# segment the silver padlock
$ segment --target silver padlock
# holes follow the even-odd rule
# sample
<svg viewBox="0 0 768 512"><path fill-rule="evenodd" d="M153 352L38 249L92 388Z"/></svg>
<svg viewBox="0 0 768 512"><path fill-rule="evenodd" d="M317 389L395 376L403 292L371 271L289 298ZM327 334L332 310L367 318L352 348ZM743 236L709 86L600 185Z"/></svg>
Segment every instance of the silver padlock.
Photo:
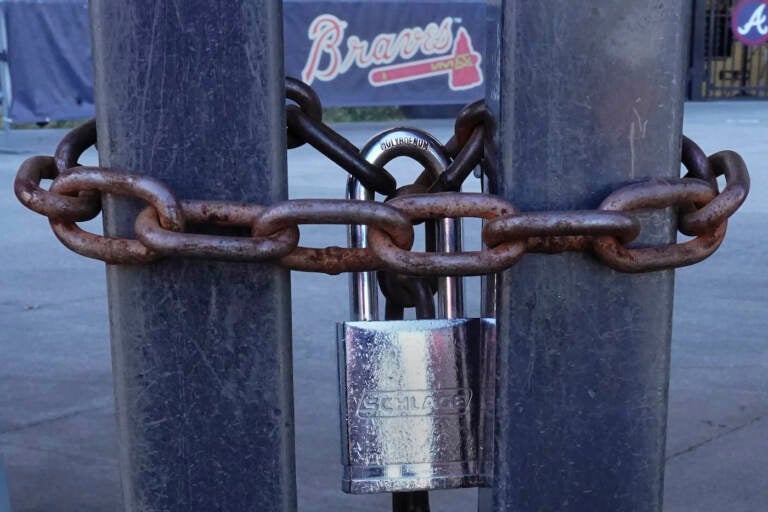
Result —
<svg viewBox="0 0 768 512"><path fill-rule="evenodd" d="M378 289L373 272L352 274L351 281L353 321L338 325L342 444L344 472L342 490L354 494L442 489L480 486L490 472L492 423L488 414L493 407L495 324L491 319L462 319L461 278L441 278L438 295L440 320L378 321ZM397 156L410 156L437 175L445 170L448 162L438 142L426 133L411 129L394 129L383 133L371 140L362 152L368 160L381 167ZM461 251L459 220L446 219L438 223L438 248L446 252ZM348 193L351 198L373 200L373 194L351 178ZM365 246L366 226L350 226L351 246Z"/></svg>

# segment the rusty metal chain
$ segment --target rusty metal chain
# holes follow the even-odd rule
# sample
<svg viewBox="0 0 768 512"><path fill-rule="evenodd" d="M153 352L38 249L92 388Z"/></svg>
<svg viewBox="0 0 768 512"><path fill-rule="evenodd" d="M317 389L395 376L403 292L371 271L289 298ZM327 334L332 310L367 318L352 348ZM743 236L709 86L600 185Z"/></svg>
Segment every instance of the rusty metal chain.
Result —
<svg viewBox="0 0 768 512"><path fill-rule="evenodd" d="M437 180L423 172L408 192L428 192L400 195L387 202L315 199L291 200L269 206L216 201L182 201L162 182L145 176L105 168L80 166L79 156L97 140L94 120L66 134L53 156L35 156L22 163L14 183L15 194L25 206L49 218L53 231L62 243L77 253L113 264L141 264L173 256L224 260L270 262L295 270L337 274L342 272L382 270L403 276L440 276L479 275L502 271L514 265L526 252L553 253L568 251L590 251L611 268L623 272L646 272L695 264L712 254L722 244L728 219L744 201L749 191L749 177L743 158L729 150L707 157L695 143L684 137L681 160L689 173L678 179L652 179L623 186L607 196L597 210L579 211L520 212L513 204L495 195L456 192L473 168L482 163L489 146L485 140L493 121L480 101L470 105L458 116L453 137L444 145L452 163ZM289 147L309 143L365 185L387 196L395 194L397 186L392 175L362 158L357 147L322 122L322 105L313 90L295 79L286 80L286 98L295 104L286 105ZM486 220L482 233L483 250L450 254L412 251L414 223L446 217L478 217ZM135 220L135 239L105 237L83 231L76 223L92 219L101 211L100 197L104 192L142 200L148 205ZM369 247L362 249L336 247L308 248L299 246L300 226L310 224L364 224L369 226ZM680 232L693 238L688 241L655 247L632 247L643 230L636 212L674 208ZM250 228L250 236L225 236L193 232L200 227L235 226ZM422 284L415 287L400 279L389 288L401 287L416 305L429 291ZM718 192L717 177L725 176L725 188ZM39 186L43 180L54 180L48 191Z"/></svg>
<svg viewBox="0 0 768 512"><path fill-rule="evenodd" d="M415 308L417 318L422 319L434 318L435 312L433 297L438 289L437 279L433 277L424 277L408 276L380 270L377 274L377 279L381 291L386 300L385 305L385 319L390 320L403 319L405 308ZM417 179L415 183L399 187L393 195L389 197L388 201L407 195L416 194L423 194L427 192L427 187L419 183L427 176L433 177L426 169ZM428 250L433 252L436 250L435 225L425 227L426 245Z"/></svg>
<svg viewBox="0 0 768 512"><path fill-rule="evenodd" d="M286 81L286 97L298 104L286 106L286 118L288 129L288 148L300 147L306 141L321 153L355 177L367 188L384 195L389 195L395 191L396 185L394 177L385 170L373 165L362 158L358 148L322 121L322 107L316 93L307 85L298 80L288 77Z"/></svg>
<svg viewBox="0 0 768 512"><path fill-rule="evenodd" d="M413 184L400 187L388 200L405 195L457 191L475 167L480 165L487 174L484 164L486 127L491 127L492 118L483 101L477 101L466 106L458 115L454 128L455 135L442 147L451 160L448 168L435 179L428 170L424 170ZM414 307L417 318L430 318L434 316L434 303L432 298L439 286L435 277L417 277L381 271L377 273L377 279L382 293L386 299L385 307L386 319L403 318L403 309ZM434 229L426 229L426 245L429 252L435 252Z"/></svg>

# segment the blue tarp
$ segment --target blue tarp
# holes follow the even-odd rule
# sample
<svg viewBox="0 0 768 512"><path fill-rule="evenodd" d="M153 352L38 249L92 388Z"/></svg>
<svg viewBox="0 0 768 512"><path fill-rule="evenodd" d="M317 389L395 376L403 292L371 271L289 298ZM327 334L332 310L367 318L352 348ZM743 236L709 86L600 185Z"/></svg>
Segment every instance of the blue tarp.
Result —
<svg viewBox="0 0 768 512"><path fill-rule="evenodd" d="M22 122L85 118L93 115L93 78L89 20L87 3L80 0L58 0L54 2L5 0L2 4L6 30L8 63L11 80L11 94L12 102L6 116L14 122Z"/></svg>
<svg viewBox="0 0 768 512"><path fill-rule="evenodd" d="M285 53L286 73L311 83L327 106L464 104L484 96L485 0L399 0L337 1L285 0L284 5ZM12 102L6 114L14 123L81 118L93 116L93 79L87 2L83 0L5 0L2 5L6 28Z"/></svg>

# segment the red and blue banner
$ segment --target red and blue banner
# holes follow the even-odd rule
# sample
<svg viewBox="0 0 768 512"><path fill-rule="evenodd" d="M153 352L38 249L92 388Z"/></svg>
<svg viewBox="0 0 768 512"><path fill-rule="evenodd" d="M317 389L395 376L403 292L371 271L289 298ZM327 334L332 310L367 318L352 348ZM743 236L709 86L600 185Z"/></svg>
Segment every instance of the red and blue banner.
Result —
<svg viewBox="0 0 768 512"><path fill-rule="evenodd" d="M485 77L483 55L485 39L485 1L415 0L408 1L374 0L360 2L338 1L288 1L284 3L286 69L287 75L299 78L314 87L327 106L465 104L483 97Z"/></svg>

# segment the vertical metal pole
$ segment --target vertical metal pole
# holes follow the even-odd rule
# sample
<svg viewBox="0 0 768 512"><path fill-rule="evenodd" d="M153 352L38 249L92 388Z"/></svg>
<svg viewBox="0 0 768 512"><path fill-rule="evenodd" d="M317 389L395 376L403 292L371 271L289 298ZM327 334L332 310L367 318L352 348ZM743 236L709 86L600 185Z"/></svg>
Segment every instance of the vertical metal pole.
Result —
<svg viewBox="0 0 768 512"><path fill-rule="evenodd" d="M481 492L481 511L661 511L673 284L673 271L628 276L612 271L586 253L556 255L529 255L502 276L497 296L498 342L494 469L492 487ZM600 0L586 2L501 0L489 2L494 37L489 41L489 56L496 75L489 78L489 102L498 119L498 192L524 210L596 208L608 193L626 182L651 176L676 176L679 171L688 11L688 1ZM645 217L642 244L665 244L674 237L671 214Z"/></svg>
<svg viewBox="0 0 768 512"><path fill-rule="evenodd" d="M147 266L108 266L108 289L125 509L129 511L291 511L296 509L294 463L289 272L268 265L170 259ZM277 0L188 0L172 2L149 0L91 0L100 164L154 176L169 184L181 198L235 200L267 204L287 197L281 2ZM139 204L111 196L105 202L105 229L108 235L130 235Z"/></svg>

